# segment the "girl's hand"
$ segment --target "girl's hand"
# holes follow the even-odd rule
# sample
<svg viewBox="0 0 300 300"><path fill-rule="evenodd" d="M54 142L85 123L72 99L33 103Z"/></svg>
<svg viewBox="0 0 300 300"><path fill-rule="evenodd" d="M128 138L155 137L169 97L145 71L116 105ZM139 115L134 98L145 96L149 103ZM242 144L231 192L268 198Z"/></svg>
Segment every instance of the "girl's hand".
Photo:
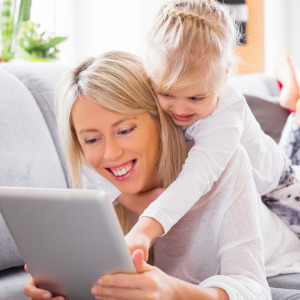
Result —
<svg viewBox="0 0 300 300"><path fill-rule="evenodd" d="M166 274L156 267L151 266L144 262L142 250L136 250L132 256L136 269L139 274L122 274L106 275L99 278L98 284L92 287L91 291L95 298L103 300L124 299L132 300L141 299L161 299L166 300L171 299L175 299L177 287L177 283L179 280Z"/></svg>
<svg viewBox="0 0 300 300"><path fill-rule="evenodd" d="M147 262L149 249L153 240L164 233L162 225L156 220L152 218L148 217L141 217L138 221L133 227L130 231L125 237L126 243L130 251L131 255L133 255L134 251L139 249L143 251L144 257L145 262Z"/></svg>

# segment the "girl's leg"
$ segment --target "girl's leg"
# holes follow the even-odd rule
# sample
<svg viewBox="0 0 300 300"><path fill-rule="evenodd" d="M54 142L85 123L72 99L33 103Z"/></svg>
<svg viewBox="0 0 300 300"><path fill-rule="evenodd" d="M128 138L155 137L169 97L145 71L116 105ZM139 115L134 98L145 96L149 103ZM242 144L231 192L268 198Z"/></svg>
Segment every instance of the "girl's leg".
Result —
<svg viewBox="0 0 300 300"><path fill-rule="evenodd" d="M283 173L279 181L278 186L276 189L267 194L262 196L262 200L266 206L270 209L282 219L298 236L300 239L300 166L287 166L286 170Z"/></svg>
<svg viewBox="0 0 300 300"><path fill-rule="evenodd" d="M300 165L300 101L298 101L296 107L296 112L291 114L288 118L284 128L279 143L280 148L285 152L287 156L291 159L292 165Z"/></svg>
<svg viewBox="0 0 300 300"><path fill-rule="evenodd" d="M281 90L280 97L280 102L281 106L294 111L296 108L296 104L299 97L299 87L297 81L295 72L290 55L290 50L285 50L278 58L274 71L277 78L283 85Z"/></svg>

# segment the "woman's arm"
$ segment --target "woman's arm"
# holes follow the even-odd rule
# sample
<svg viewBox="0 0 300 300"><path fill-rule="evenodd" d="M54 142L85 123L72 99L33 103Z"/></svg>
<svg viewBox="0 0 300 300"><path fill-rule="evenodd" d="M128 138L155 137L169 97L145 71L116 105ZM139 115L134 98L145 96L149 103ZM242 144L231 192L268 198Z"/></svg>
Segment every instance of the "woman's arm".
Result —
<svg viewBox="0 0 300 300"><path fill-rule="evenodd" d="M212 300L230 300L227 294L223 289L217 288L206 288L191 284L168 275L157 268L149 265L143 261L143 251L138 250L133 253L133 260L136 268L139 274L125 274L105 275L98 279L98 284L92 287L91 292L96 298L100 296L101 300L110 299L126 299L130 300L147 299L159 299L163 300L180 299L184 299L191 300L195 299Z"/></svg>
<svg viewBox="0 0 300 300"><path fill-rule="evenodd" d="M212 300L230 300L227 294L223 289L217 288L205 288L185 282L174 277L168 275L157 268L146 264L143 259L143 252L138 250L133 253L133 260L139 274L119 274L102 276L99 280L99 284L93 286L91 290L95 297L101 297L101 300L110 299L108 300L119 299L126 299L130 300L145 299L159 299L163 300L174 299L184 299L191 300L195 299ZM24 294L34 300L43 300L47 299L54 300L65 300L65 297L56 297L52 298L51 292L37 288L32 278L27 283L24 289Z"/></svg>

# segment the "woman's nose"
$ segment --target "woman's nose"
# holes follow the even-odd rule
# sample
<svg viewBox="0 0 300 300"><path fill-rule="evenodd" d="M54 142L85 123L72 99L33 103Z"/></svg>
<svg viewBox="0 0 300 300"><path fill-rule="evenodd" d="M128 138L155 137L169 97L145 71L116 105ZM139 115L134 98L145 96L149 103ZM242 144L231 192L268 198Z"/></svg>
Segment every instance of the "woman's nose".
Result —
<svg viewBox="0 0 300 300"><path fill-rule="evenodd" d="M121 145L113 138L109 139L106 139L105 144L104 158L107 160L112 161L110 162L116 161L120 158L123 153L123 149Z"/></svg>

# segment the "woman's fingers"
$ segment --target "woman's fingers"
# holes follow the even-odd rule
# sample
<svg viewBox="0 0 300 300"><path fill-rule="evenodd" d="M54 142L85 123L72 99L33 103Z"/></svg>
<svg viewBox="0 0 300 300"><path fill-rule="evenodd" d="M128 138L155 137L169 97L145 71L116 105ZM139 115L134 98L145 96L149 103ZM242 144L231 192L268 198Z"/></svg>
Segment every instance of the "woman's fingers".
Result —
<svg viewBox="0 0 300 300"><path fill-rule="evenodd" d="M92 289L92 294L96 297L94 298L100 297L98 299L104 300L107 299L128 299L126 300L144 299L145 297L145 290L137 289L118 288L114 287L94 286Z"/></svg>
<svg viewBox="0 0 300 300"><path fill-rule="evenodd" d="M144 261L144 254L142 250L135 250L132 255L132 258L136 269L138 273L143 273L145 271L146 265Z"/></svg>
<svg viewBox="0 0 300 300"><path fill-rule="evenodd" d="M37 288L32 278L30 278L24 288L24 292L25 296L31 297L33 299L51 299L52 297L51 293L45 290L44 290Z"/></svg>
<svg viewBox="0 0 300 300"><path fill-rule="evenodd" d="M24 295L28 297L32 300L43 300L47 299L56 300L64 300L65 298L60 296L58 297L52 298L52 294L49 291L37 288L32 278L30 278L24 288Z"/></svg>
<svg viewBox="0 0 300 300"><path fill-rule="evenodd" d="M144 262L143 257L143 252L140 250L136 250L133 254L133 260L136 268L139 273L137 274L115 274L102 276L98 281L98 284L92 287L91 292L94 296L101 296L101 300L110 299L144 299L155 290L157 290L159 284L156 279L156 277L153 273L157 272L156 268L151 266Z"/></svg>
<svg viewBox="0 0 300 300"><path fill-rule="evenodd" d="M24 270L28 273L30 273L28 268L26 264L24 266Z"/></svg>

